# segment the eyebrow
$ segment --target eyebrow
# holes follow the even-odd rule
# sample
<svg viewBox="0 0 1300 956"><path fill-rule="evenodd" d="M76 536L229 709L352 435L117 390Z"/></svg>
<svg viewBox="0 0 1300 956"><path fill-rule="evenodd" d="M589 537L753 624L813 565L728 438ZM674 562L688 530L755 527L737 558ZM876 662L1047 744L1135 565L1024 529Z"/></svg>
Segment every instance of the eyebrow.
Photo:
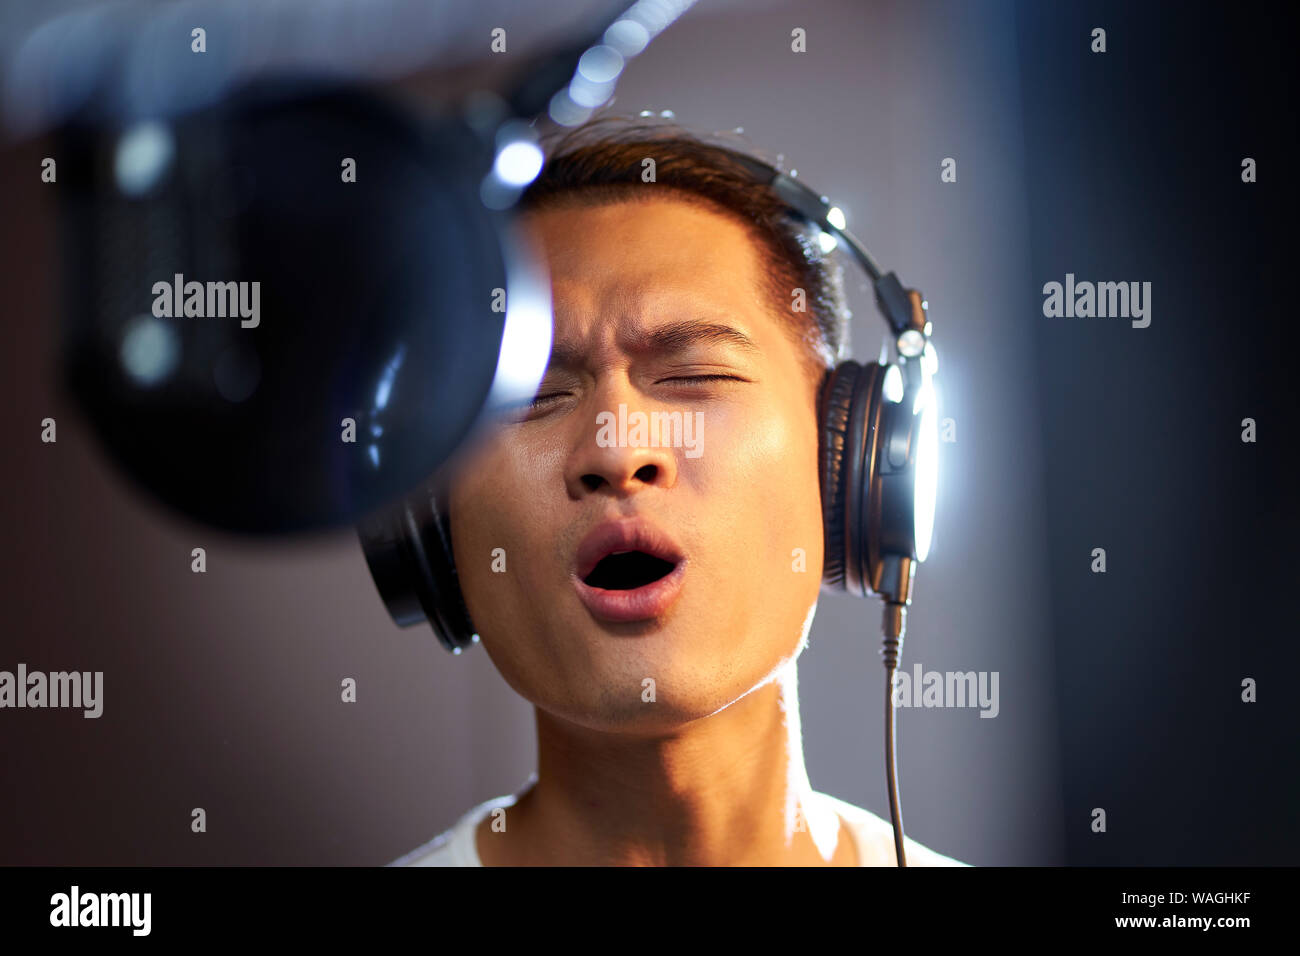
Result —
<svg viewBox="0 0 1300 956"><path fill-rule="evenodd" d="M627 350L634 353L668 355L679 353L699 344L715 344L728 345L749 353L761 353L760 349L750 337L738 329L722 323L682 320L639 332L626 343ZM587 350L576 343L566 340L556 340L552 346L549 368L573 369L581 365Z"/></svg>

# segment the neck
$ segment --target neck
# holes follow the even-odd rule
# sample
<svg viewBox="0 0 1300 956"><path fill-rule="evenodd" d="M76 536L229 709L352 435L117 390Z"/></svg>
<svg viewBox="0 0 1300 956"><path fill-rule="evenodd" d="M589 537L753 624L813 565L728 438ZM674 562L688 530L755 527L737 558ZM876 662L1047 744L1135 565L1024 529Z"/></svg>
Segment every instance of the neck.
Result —
<svg viewBox="0 0 1300 956"><path fill-rule="evenodd" d="M478 829L477 847L484 865L633 865L758 866L852 864L857 854L840 837L839 817L813 801L802 753L795 662L791 659L771 681L717 713L661 735L643 736L593 731L537 709L538 772L531 786L507 812L504 832L491 829L491 815Z"/></svg>

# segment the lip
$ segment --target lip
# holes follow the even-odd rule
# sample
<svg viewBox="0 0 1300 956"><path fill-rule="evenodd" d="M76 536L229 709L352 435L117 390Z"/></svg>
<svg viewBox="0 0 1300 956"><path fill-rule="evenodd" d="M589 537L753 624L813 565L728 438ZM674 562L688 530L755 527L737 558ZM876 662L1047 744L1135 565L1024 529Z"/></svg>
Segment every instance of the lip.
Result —
<svg viewBox="0 0 1300 956"><path fill-rule="evenodd" d="M650 619L664 614L680 595L684 582L686 559L681 549L670 536L643 518L627 518L601 523L590 531L577 548L572 579L579 598L595 617L612 622L626 622ZM675 564L674 569L662 578L636 589L614 590L592 587L583 581L603 558L614 551L638 550Z"/></svg>

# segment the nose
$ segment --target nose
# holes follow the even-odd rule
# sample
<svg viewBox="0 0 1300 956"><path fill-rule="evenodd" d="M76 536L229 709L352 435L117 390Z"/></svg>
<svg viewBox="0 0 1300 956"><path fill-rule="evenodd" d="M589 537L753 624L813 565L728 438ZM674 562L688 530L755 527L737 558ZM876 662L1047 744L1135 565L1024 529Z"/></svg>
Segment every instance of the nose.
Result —
<svg viewBox="0 0 1300 956"><path fill-rule="evenodd" d="M647 426L638 436L635 426L637 413L650 418L651 408L639 399L634 389L609 387L592 394L587 410L578 415L574 447L565 470L566 488L575 501L591 494L606 494L619 498L627 497L651 487L667 489L676 485L680 449L655 444L655 431Z"/></svg>

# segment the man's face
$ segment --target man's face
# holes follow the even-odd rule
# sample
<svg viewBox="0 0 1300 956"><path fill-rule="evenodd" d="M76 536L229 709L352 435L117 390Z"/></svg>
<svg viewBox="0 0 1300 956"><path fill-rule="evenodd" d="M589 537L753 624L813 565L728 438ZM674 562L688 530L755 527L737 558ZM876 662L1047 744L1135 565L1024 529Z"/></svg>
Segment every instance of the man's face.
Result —
<svg viewBox="0 0 1300 956"><path fill-rule="evenodd" d="M530 212L523 220L545 253L553 283L556 346L536 407L497 428L463 460L451 488L452 538L466 603L491 660L512 688L541 709L579 725L607 731L659 732L717 712L759 686L799 650L818 596L823 558L814 390L790 336L765 301L758 246L741 225L725 215L679 201L657 199ZM588 575L588 564L620 544L644 545L668 560L662 564L627 556L606 560ZM599 537L600 532L633 530L639 518L659 542ZM647 427L655 413L681 413L682 430ZM701 334L707 326L730 328L753 343L725 333ZM673 573L649 586L635 587L671 568ZM638 411L648 420L642 435L634 429Z"/></svg>

